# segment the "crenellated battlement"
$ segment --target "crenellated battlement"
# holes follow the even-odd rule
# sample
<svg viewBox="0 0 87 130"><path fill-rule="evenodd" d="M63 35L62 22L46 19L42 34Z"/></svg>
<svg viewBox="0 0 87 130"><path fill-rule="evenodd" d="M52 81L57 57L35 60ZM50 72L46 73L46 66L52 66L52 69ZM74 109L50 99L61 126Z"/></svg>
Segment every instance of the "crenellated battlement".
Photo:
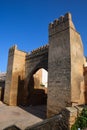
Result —
<svg viewBox="0 0 87 130"><path fill-rule="evenodd" d="M74 29L75 31L75 28L72 21L72 17L70 13L67 13L63 16L59 17L59 19L55 19L54 21L49 24L49 36L53 35L54 34L65 30L69 28L70 27Z"/></svg>
<svg viewBox="0 0 87 130"><path fill-rule="evenodd" d="M17 45L14 45L9 49L10 51L13 50L17 49Z"/></svg>
<svg viewBox="0 0 87 130"><path fill-rule="evenodd" d="M30 58L36 56L37 56L46 51L47 50L48 52L49 44L44 45L46 46L42 46L34 50L33 50L26 55L26 58Z"/></svg>
<svg viewBox="0 0 87 130"><path fill-rule="evenodd" d="M46 102L45 98L43 96L47 97L47 116L48 118L55 115L59 113L66 107L70 107L84 104L85 102L87 105L87 94L86 96L87 90L87 58L84 57L82 41L80 35L76 30L73 23L71 13L67 13L63 16L59 17L59 19L55 19L52 23L49 24L49 30L48 35L49 33L48 42L49 44L40 47L28 53L22 51L18 49L16 45L12 46L9 50L8 64L7 69L5 88L4 102L9 105L13 106L14 105L33 105L33 103L32 96L35 101L35 105L39 105L39 101L41 105L43 101L44 98L44 102ZM37 92L35 88L35 80L40 81L39 77L38 75L36 79L34 79L34 75L38 70L42 69L42 68L48 71L48 85L47 92L48 90L47 96L43 94L41 89L45 89L40 87L39 86L39 90L41 90L41 93L39 94L40 98L36 99L34 99L38 96L34 96L32 95L37 94L33 92ZM47 77L44 74L43 78ZM69 117L70 113L68 114L68 118Z"/></svg>
<svg viewBox="0 0 87 130"><path fill-rule="evenodd" d="M29 53L27 54L30 55L35 54L40 52L41 51L42 51L46 49L48 49L49 45L49 44L44 45L46 46L42 46L34 50L33 50Z"/></svg>
<svg viewBox="0 0 87 130"><path fill-rule="evenodd" d="M61 24L62 23L67 21L68 20L72 20L71 14L69 13L67 13L63 16L59 17L59 19L55 19L54 21L49 24L49 29L51 29Z"/></svg>
<svg viewBox="0 0 87 130"><path fill-rule="evenodd" d="M17 51L17 45L13 45L9 50L9 55L13 54L16 49Z"/></svg>
<svg viewBox="0 0 87 130"><path fill-rule="evenodd" d="M38 53L38 52L48 48L49 44L44 45L46 46L42 46L30 52L32 53L29 54L33 54Z"/></svg>

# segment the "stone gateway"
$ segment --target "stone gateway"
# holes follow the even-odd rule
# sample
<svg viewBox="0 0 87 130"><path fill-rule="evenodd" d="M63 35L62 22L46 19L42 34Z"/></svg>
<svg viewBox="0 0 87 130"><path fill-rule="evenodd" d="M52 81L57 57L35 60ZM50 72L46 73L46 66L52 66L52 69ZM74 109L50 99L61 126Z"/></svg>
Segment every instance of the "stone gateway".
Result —
<svg viewBox="0 0 87 130"><path fill-rule="evenodd" d="M81 104L86 104L87 94L87 78L86 80L87 74L87 67L85 66L86 62L86 58L84 57L83 46L82 41L80 35L76 30L74 25L72 21L72 18L70 13L68 13L63 16L62 16L58 19L54 20L53 23L49 23L49 34L48 39L49 37L49 43L45 46L39 48L29 53L24 52L17 49L17 46L14 46L9 49L8 62L6 79L5 90L4 99L4 103L8 104L9 105L15 105L13 106L20 105L28 105L29 103L32 98L36 98L37 97L31 95L36 92L41 96L39 96L42 100L41 99L40 104L44 99L45 101L44 95L45 97L45 90L39 89L37 92L34 88L34 83L33 76L35 72L42 68L48 71L48 78L47 99L47 116L50 117L57 114L66 107L69 107Z"/></svg>

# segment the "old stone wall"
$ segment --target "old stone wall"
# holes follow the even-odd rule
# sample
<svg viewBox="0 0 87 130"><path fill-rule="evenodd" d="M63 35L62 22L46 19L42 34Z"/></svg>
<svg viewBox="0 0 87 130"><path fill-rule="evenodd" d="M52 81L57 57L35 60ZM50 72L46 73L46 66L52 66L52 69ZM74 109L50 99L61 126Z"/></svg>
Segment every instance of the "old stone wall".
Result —
<svg viewBox="0 0 87 130"><path fill-rule="evenodd" d="M82 100L80 103L80 93L81 95L80 86L82 81L84 81L83 72L84 59L83 46L82 41L80 35L75 29L74 27L74 29L70 28L70 45L71 61L71 99L72 105L81 104L82 104ZM84 104L84 101L83 102Z"/></svg>
<svg viewBox="0 0 87 130"><path fill-rule="evenodd" d="M67 107L58 114L48 119L46 119L38 123L34 124L30 126L30 123L29 126L25 126L25 129L21 128L22 126L20 125L19 127L15 126L15 124L11 126L7 126L9 127L2 129L5 130L71 130L72 125L75 124L76 121L78 116L79 116L84 108L87 108L86 104L84 107L84 105L82 106L77 106L71 107Z"/></svg>
<svg viewBox="0 0 87 130"><path fill-rule="evenodd" d="M46 120L41 123L39 123L31 127L24 129L27 130L68 130L68 128L65 122L63 121L65 120L61 120L60 117L56 117L58 116L55 117L51 119Z"/></svg>
<svg viewBox="0 0 87 130"><path fill-rule="evenodd" d="M85 76L84 78L83 73L84 68L83 66L84 62L83 49L82 41L80 35L76 30L74 25L72 21L72 18L70 13L68 13L63 16L62 16L58 19L57 19L52 23L49 24L49 44L32 51L31 53L26 53L17 49L16 45L9 49L8 64L7 68L6 85L4 98L4 102L10 105L17 105L23 103L24 105L28 103L30 96L33 92L34 86L34 80L33 76L39 69L43 68L48 71L48 89L47 108L47 113L48 117L50 117L54 115L59 113L61 111L67 106L68 107L75 106L79 104L84 104L86 99L86 97L84 97L84 93L86 93L86 82L87 75L84 72ZM44 90L39 91L37 90L38 94L36 95L44 93ZM31 97L32 100L34 98L37 99L36 97Z"/></svg>
<svg viewBox="0 0 87 130"><path fill-rule="evenodd" d="M13 47L9 49L8 64L7 68L6 83L5 88L6 86L5 90L4 101L6 104L12 105L16 105L21 103L22 101L23 93L22 95L24 85L25 69L25 59L26 53L21 51L17 49L17 46L13 46Z"/></svg>
<svg viewBox="0 0 87 130"><path fill-rule="evenodd" d="M58 113L60 111L67 106L71 106L74 105L79 104L80 96L80 84L82 80L83 82L83 65L84 61L83 50L82 42L80 36L77 32L72 21L72 18L70 13L68 13L66 14L53 22L54 23L49 24L49 49L48 68L48 74L49 72L48 79L48 104L47 102L48 117Z"/></svg>
<svg viewBox="0 0 87 130"><path fill-rule="evenodd" d="M29 126L25 126L25 129L23 130L71 130L72 125L74 125L77 119L77 118L81 113L84 108L87 108L86 104L85 106L81 106L67 107L58 114L48 119L44 120L40 122L30 126L29 124ZM15 126L15 124L11 126L7 126L9 127L2 129L5 130L22 130L23 128Z"/></svg>
<svg viewBox="0 0 87 130"><path fill-rule="evenodd" d="M64 17L60 17L59 20L55 20L54 22L49 25L49 50L48 71L49 72L48 79L48 102L47 107L48 113L48 117L58 113L63 108L66 106L69 106L71 102L70 98L71 94L70 86L71 78L71 68L70 61L71 63L70 54L70 42L69 25L70 17L67 13Z"/></svg>
<svg viewBox="0 0 87 130"><path fill-rule="evenodd" d="M29 54L27 54L26 59L26 67L25 65L26 69L26 78L28 76L30 72L31 72L35 73L38 69L43 68L47 70L48 70L48 51L49 45L45 45L47 46L44 46L35 50L34 50Z"/></svg>
<svg viewBox="0 0 87 130"><path fill-rule="evenodd" d="M32 95L34 87L34 77L33 76L39 69L44 68L46 70L48 70L48 48L49 48L47 44L46 46L44 46L35 50L34 50L29 54L27 54L26 58L25 73L26 74L25 77L25 84L24 88L25 86L24 90L25 88L24 97L24 103L25 105L28 101L26 100L29 100L29 96ZM41 90L41 94L42 93L46 90Z"/></svg>
<svg viewBox="0 0 87 130"><path fill-rule="evenodd" d="M59 113L59 114L52 117L43 121L32 126L26 128L25 130L71 130L72 125L74 124L79 114L80 112L81 114L81 110L82 111L84 107L80 107L78 106L76 107L68 107L61 111L61 113Z"/></svg>

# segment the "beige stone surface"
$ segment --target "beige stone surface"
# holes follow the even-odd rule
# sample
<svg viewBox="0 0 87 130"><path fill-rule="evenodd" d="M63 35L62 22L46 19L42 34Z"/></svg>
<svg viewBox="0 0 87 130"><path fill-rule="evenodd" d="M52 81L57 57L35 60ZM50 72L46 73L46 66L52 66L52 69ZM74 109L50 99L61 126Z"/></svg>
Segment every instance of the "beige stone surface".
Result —
<svg viewBox="0 0 87 130"><path fill-rule="evenodd" d="M81 95L82 97L82 93L80 91L80 83L84 80L83 73L84 56L83 53L83 47L80 35L76 30L74 25L72 21L72 18L70 13L68 13L61 17L60 18L49 25L49 50L48 67L49 65L48 72L48 100L47 104L48 112L48 116L51 116L58 113L59 112L67 106L77 105L79 104L80 96ZM84 99L83 102L81 99L81 103L84 103Z"/></svg>
<svg viewBox="0 0 87 130"><path fill-rule="evenodd" d="M80 104L84 104L87 97L86 95L84 98L84 92L87 96L87 75L83 76L83 66L86 61L83 54L83 46L82 41L80 35L76 30L72 20L72 17L70 13L68 13L63 16L49 24L49 45L44 46L37 49L28 54L22 51L18 50L16 46L13 46L13 47L9 49L9 55L8 60L7 73L5 91L4 102L10 105L18 105L23 103L26 104L32 104L32 99L36 99L38 98L34 96L32 98L32 94L34 93L34 80L33 76L38 69L43 68L48 71L48 88L47 93L48 91L47 100L47 109L48 117L52 116L59 113L60 111L66 107L76 106L76 105ZM40 95L41 95L41 99L43 99L41 93L42 92L43 92L41 89ZM40 99L40 96L39 97L38 99ZM37 95L38 97L38 92ZM30 99L31 96L31 101Z"/></svg>
<svg viewBox="0 0 87 130"><path fill-rule="evenodd" d="M83 46L81 38L79 33L73 29L71 27L70 29L70 45L71 53L70 51L71 59L71 100L72 104L76 102L77 105L78 103L79 98L80 100L80 94L82 94L80 91L80 85L83 80L84 80L83 73L84 56L83 50ZM82 104L82 101L81 102ZM84 104L84 101L83 102Z"/></svg>
<svg viewBox="0 0 87 130"><path fill-rule="evenodd" d="M7 127L10 126L15 125L20 128L22 129L20 130L24 130L27 126L30 126L41 121L42 121L42 119L38 117L37 117L34 115L30 113L25 111L22 109L18 107L12 106L8 106L4 104L1 102L0 103L0 130L2 130Z"/></svg>
<svg viewBox="0 0 87 130"><path fill-rule="evenodd" d="M25 89L24 94L24 103L26 104L31 100L27 97L31 97L33 92L35 83L34 80L33 75L34 77L34 75L39 69L44 68L46 70L48 70L48 52L49 46L47 45L42 47L41 47L33 51L29 54L26 55L25 68L25 80L24 91ZM41 87L42 91L43 91L43 90ZM42 100L41 102L43 102Z"/></svg>
<svg viewBox="0 0 87 130"><path fill-rule="evenodd" d="M71 19L71 15L69 14L65 14L62 18L60 17L55 23L55 21L51 24L53 25L49 25L49 49L48 68L48 98L47 102L48 116L51 116L58 113L59 112L64 108L71 105L71 85L70 87L71 79L71 68L70 61L71 63L70 52L70 31L69 33Z"/></svg>
<svg viewBox="0 0 87 130"><path fill-rule="evenodd" d="M13 46L13 47L9 49L8 63L7 68L6 82L5 86L5 90L4 101L6 104L13 105L18 105L20 101L21 99L22 101L22 94L24 85L25 71L25 59L26 53L17 49L17 46ZM20 93L19 91L20 89Z"/></svg>

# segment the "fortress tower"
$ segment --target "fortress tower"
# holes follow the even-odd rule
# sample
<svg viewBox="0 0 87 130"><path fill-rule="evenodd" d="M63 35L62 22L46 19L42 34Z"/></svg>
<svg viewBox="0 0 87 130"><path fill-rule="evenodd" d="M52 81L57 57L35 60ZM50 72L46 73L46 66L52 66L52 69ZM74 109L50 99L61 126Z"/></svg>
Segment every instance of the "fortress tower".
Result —
<svg viewBox="0 0 87 130"><path fill-rule="evenodd" d="M22 99L23 97L22 96L24 84L25 72L25 57L26 53L17 49L17 46L16 45L12 47L9 50L8 60L7 71L6 79L5 88L4 102L9 105L13 105L14 106L19 104L19 102L21 103L23 99Z"/></svg>
<svg viewBox="0 0 87 130"><path fill-rule="evenodd" d="M10 105L16 105L24 103L24 105L28 103L30 95L32 98L32 91L34 87L34 82L32 83L33 76L38 70L42 68L48 71L48 79L47 106L47 113L48 117L50 117L56 114L57 114L66 107L75 106L75 105L84 104L85 102L84 95L85 91L87 94L87 79L86 81L87 75L87 67L83 68L84 62L84 58L82 41L80 35L76 30L74 25L72 21L72 18L70 13L68 13L63 16L62 16L58 19L57 19L52 23L49 24L49 45L45 46L35 50L29 54L26 53L17 49L16 45L9 49L8 63L7 70L6 82L5 89L4 102ZM83 74L83 69L85 70L84 72ZM84 77L85 74L85 79ZM86 98L87 100L87 95Z"/></svg>
<svg viewBox="0 0 87 130"><path fill-rule="evenodd" d="M48 67L48 71L49 75L48 80L48 104L47 102L48 117L58 113L59 112L64 108L69 106L76 105L80 103L80 85L83 80L83 66L84 62L83 49L82 41L80 35L76 30L72 21L72 18L70 13L68 13L63 16L62 16L58 19L57 19L52 23L49 24L49 50Z"/></svg>

